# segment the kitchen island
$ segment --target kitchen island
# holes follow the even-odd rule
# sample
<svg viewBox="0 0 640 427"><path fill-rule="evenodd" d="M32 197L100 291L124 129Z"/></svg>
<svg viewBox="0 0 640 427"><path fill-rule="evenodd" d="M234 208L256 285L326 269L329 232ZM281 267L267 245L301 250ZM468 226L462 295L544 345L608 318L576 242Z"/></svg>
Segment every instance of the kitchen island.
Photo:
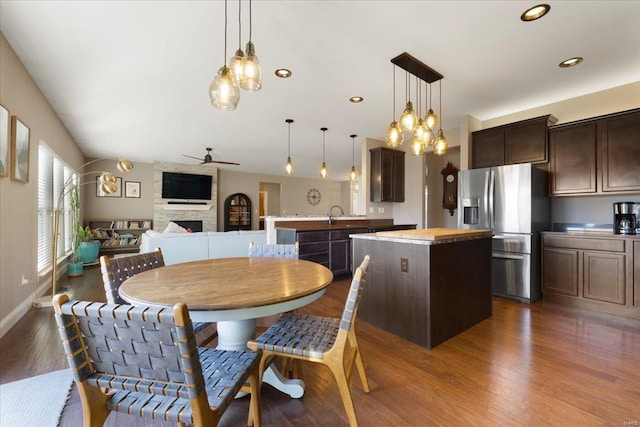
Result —
<svg viewBox="0 0 640 427"><path fill-rule="evenodd" d="M490 276L491 260L491 230L471 230L432 228L425 229L383 232L351 235L354 260L362 260L367 253L371 259L359 311L360 319L422 346L431 349L492 315L492 302Z"/></svg>

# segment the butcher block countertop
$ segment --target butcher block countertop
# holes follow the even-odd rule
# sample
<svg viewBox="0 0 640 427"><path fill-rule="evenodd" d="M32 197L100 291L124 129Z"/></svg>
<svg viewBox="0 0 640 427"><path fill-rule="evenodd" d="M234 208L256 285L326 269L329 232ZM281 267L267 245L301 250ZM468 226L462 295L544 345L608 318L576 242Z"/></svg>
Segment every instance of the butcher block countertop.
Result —
<svg viewBox="0 0 640 427"><path fill-rule="evenodd" d="M443 228L426 228L428 229L404 230L378 232L374 234L356 235L351 235L352 238L374 239L400 242L424 244L433 244L448 243L458 241L490 237L494 234L492 230L476 230Z"/></svg>

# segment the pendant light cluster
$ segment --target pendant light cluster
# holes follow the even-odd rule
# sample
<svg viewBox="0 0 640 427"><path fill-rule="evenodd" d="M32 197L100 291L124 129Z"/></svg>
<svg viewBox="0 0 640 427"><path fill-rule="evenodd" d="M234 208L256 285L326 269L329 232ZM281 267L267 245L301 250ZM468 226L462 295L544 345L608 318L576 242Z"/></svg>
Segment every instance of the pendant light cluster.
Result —
<svg viewBox="0 0 640 427"><path fill-rule="evenodd" d="M443 76L406 52L390 60L393 64L393 119L385 135L385 141L387 146L394 148L404 144L404 132L409 132L411 136L411 153L416 156L424 154L427 148L432 147L435 154L442 155L447 151L448 145L441 127L439 129L436 137L434 133L435 128L438 124L438 117L433 111L431 104L431 82L440 81L440 116L442 116L442 89L441 85ZM405 86L406 106L400 118L400 125L395 119L395 86L396 82L395 73L396 65L405 70ZM422 85L424 81L429 97L429 103L427 112L423 119L421 116L422 100ZM416 112L411 101L410 79L409 75L414 76L416 81L416 104L419 111Z"/></svg>
<svg viewBox="0 0 640 427"><path fill-rule="evenodd" d="M285 166L285 171L288 175L292 175L294 171L294 167L291 158L291 124L295 121L292 119L286 119L285 121L288 125L288 149L287 160ZM326 153L326 132L329 128L323 127L319 129L323 132L322 141L322 164L320 170L320 176L325 179L328 175L328 170L325 157ZM356 181L358 177L358 173L355 164L355 139L358 135L353 134L349 136L352 138L352 166L349 175L351 181Z"/></svg>
<svg viewBox="0 0 640 427"><path fill-rule="evenodd" d="M216 108L227 111L235 110L240 98L240 89L251 91L257 91L261 89L262 83L262 76L261 67L258 58L255 53L255 47L252 41L252 2L249 0L249 40L246 45L246 53L241 50L241 0L238 0L238 48L230 61L230 67L227 66L226 58L227 56L227 6L228 0L225 0L224 39L224 55L225 61L223 67L220 68L217 75L211 83L209 89L209 94L212 105Z"/></svg>

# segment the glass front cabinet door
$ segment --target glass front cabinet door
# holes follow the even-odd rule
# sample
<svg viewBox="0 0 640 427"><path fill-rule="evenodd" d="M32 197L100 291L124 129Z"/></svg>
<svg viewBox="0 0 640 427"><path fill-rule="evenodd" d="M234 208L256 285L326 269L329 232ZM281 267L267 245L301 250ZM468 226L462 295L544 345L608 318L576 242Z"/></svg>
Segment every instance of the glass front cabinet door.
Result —
<svg viewBox="0 0 640 427"><path fill-rule="evenodd" d="M250 199L246 194L240 193L236 193L227 197L225 201L225 218L224 231L241 230L251 230L251 203Z"/></svg>

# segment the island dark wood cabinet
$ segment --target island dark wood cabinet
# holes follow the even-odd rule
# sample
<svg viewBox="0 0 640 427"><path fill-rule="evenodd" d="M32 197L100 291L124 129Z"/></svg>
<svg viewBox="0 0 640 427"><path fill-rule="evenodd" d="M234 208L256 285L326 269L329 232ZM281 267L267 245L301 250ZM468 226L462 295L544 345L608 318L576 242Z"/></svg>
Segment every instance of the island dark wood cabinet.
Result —
<svg viewBox="0 0 640 427"><path fill-rule="evenodd" d="M549 129L550 160L549 164L550 178L550 195L557 196L594 194L622 194L630 192L640 192L640 109L628 111L554 126Z"/></svg>
<svg viewBox="0 0 640 427"><path fill-rule="evenodd" d="M370 200L373 202L404 202L404 157L405 153L402 151L389 149L384 147L379 147L370 150L371 157L370 186Z"/></svg>
<svg viewBox="0 0 640 427"><path fill-rule="evenodd" d="M548 126L556 122L556 118L552 114L538 117L478 131L472 133L472 168L479 168L521 163L544 163L548 161Z"/></svg>
<svg viewBox="0 0 640 427"><path fill-rule="evenodd" d="M293 229L278 228L276 232L278 243L294 243L297 241L299 245L299 258L305 260L312 261L323 265L327 267L336 275L348 274L352 272L351 245L350 234L364 233L368 233L369 228L351 228L339 230L300 231Z"/></svg>
<svg viewBox="0 0 640 427"><path fill-rule="evenodd" d="M589 309L631 317L640 318L640 301L638 301L638 284L633 271L639 268L637 251L640 247L640 237L631 236L583 235L574 235L566 233L543 232L542 265L542 288L544 300L554 302L577 306Z"/></svg>

